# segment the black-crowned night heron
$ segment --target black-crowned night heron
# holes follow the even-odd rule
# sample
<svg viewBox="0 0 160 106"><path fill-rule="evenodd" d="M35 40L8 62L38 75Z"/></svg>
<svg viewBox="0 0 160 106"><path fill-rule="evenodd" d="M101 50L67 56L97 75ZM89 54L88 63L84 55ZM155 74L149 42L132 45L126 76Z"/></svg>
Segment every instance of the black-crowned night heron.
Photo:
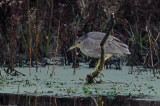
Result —
<svg viewBox="0 0 160 106"><path fill-rule="evenodd" d="M75 48L80 48L81 51L84 55L95 58L99 58L99 59L98 63L95 69L95 71L97 67L98 69L99 63L100 65L101 49L100 44L106 33L98 32L90 32L78 38L73 46L72 46L68 49L71 50ZM109 35L104 45L105 51L105 61L110 57L114 55L120 54L124 55L122 54L130 54L128 47L128 46L121 41L117 38L111 35Z"/></svg>

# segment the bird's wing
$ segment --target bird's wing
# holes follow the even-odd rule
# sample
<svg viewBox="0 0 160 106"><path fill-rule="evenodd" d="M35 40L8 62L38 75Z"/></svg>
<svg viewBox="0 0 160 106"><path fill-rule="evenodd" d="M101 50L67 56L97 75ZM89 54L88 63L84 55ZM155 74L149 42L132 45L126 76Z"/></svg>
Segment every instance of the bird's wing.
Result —
<svg viewBox="0 0 160 106"><path fill-rule="evenodd" d="M106 41L104 46L105 46L106 51L105 54L130 54L129 50L127 45L122 42L122 41L115 37L111 35L109 35ZM95 52L93 53L100 55L101 51L100 45L101 41L102 40L104 36L100 39L98 39L98 38L93 40L93 38L88 39L93 42L90 46L91 47L92 45L93 49L90 50Z"/></svg>
<svg viewBox="0 0 160 106"><path fill-rule="evenodd" d="M91 57L99 58L101 54L101 50L100 46L101 38L100 40L98 39L99 40L95 39L97 40L90 38L88 38L87 41L87 43L85 47L85 50L88 50L88 57L90 54L90 58Z"/></svg>
<svg viewBox="0 0 160 106"><path fill-rule="evenodd" d="M105 54L130 54L129 49L128 51L128 46L121 41L117 38L111 35L109 35L106 41L104 46L105 46L106 51ZM101 51L100 44L105 35L105 33L99 32L90 32L86 34L88 35L88 36L87 40L88 40L87 44L88 42L87 46L88 44L87 48L88 52L92 54L92 55L96 55L100 56L101 55Z"/></svg>
<svg viewBox="0 0 160 106"><path fill-rule="evenodd" d="M113 36L109 36L105 44L106 46L106 53L120 54L130 54L129 49L128 51L128 46L121 41L117 38Z"/></svg>
<svg viewBox="0 0 160 106"><path fill-rule="evenodd" d="M105 33L101 32L89 32L88 34L87 32L88 38L90 38L92 40L102 40L105 35Z"/></svg>
<svg viewBox="0 0 160 106"><path fill-rule="evenodd" d="M100 53L95 49L100 48L100 44L99 42L97 46L96 43L93 39L87 38L80 46L80 48L81 52L87 56L92 57L98 58L97 57L97 55Z"/></svg>

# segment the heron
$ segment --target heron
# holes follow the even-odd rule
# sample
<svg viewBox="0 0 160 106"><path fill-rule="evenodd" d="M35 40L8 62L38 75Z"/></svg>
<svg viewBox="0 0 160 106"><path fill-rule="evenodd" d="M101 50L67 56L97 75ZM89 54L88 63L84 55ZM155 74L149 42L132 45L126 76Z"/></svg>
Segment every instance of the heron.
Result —
<svg viewBox="0 0 160 106"><path fill-rule="evenodd" d="M85 55L89 57L95 58L99 58L98 63L94 71L92 72L96 71L100 63L101 51L101 49L100 44L106 33L100 32L88 32L88 33L78 38L75 42L68 50L72 50L76 48L80 48L80 51ZM104 61L105 61L112 56L121 55L130 54L130 52L127 45L125 44L120 40L112 35L109 35L104 45L105 51L104 57Z"/></svg>

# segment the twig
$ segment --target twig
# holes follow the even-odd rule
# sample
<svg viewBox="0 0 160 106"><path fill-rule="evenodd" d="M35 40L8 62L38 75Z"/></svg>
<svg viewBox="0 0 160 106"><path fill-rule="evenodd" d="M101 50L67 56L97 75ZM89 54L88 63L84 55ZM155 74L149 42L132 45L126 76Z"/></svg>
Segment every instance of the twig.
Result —
<svg viewBox="0 0 160 106"><path fill-rule="evenodd" d="M12 76L14 76L18 74L23 75L21 76L26 76L26 75L14 69L8 68L7 71L4 67L4 71L8 74ZM13 70L11 71L9 73L9 70Z"/></svg>

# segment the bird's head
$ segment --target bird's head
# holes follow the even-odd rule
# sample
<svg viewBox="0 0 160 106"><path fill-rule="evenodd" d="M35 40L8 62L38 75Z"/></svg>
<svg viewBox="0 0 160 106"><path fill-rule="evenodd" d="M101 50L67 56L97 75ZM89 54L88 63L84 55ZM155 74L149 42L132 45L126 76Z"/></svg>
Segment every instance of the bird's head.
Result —
<svg viewBox="0 0 160 106"><path fill-rule="evenodd" d="M81 40L77 41L67 50L69 51L79 47L82 42Z"/></svg>
<svg viewBox="0 0 160 106"><path fill-rule="evenodd" d="M80 44L81 46L82 44L88 37L87 33L86 35L84 35L78 38L74 44L68 49L68 51L72 50L76 48L79 48Z"/></svg>

